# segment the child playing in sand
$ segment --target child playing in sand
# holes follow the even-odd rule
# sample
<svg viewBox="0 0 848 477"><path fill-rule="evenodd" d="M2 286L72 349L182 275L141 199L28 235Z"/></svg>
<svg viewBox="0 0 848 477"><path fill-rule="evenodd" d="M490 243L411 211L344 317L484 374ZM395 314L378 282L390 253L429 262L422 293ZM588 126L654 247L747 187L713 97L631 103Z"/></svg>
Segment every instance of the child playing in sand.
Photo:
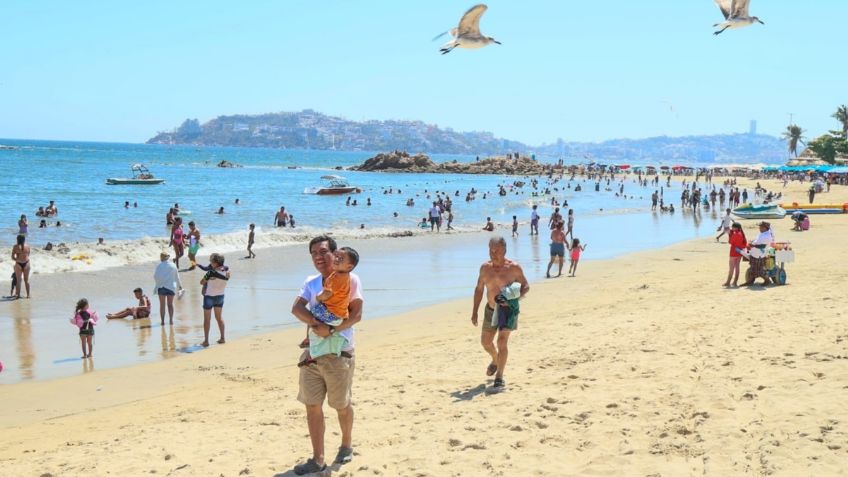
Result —
<svg viewBox="0 0 848 477"><path fill-rule="evenodd" d="M568 272L572 278L576 275L576 269L579 262L580 256L582 251L584 251L588 244L580 246L580 241L578 238L574 238L570 247L569 248L571 261L570 266Z"/></svg>
<svg viewBox="0 0 848 477"><path fill-rule="evenodd" d="M86 298L82 298L77 302L74 317L70 319L70 322L79 328L79 335L83 354L82 358L92 358L94 327L98 320L97 313L93 311L89 311L89 304Z"/></svg>
<svg viewBox="0 0 848 477"><path fill-rule="evenodd" d="M358 265L359 255L355 250L349 247L342 247L334 253L333 271L323 282L323 291L316 296L318 303L310 311L317 320L329 326L331 335L325 338L318 337L307 328L307 338L301 343L301 347L309 347L309 353L297 366L303 366L311 363L313 357L329 354L339 355L347 342L346 338L335 332L334 327L339 325L349 317L350 293L350 272Z"/></svg>

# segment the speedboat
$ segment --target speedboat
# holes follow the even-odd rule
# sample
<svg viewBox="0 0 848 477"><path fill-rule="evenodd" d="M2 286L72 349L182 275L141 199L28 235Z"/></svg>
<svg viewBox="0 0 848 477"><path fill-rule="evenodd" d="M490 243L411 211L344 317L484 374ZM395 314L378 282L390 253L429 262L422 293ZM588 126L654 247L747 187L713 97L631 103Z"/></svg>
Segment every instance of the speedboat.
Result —
<svg viewBox="0 0 848 477"><path fill-rule="evenodd" d="M350 185L346 179L337 175L325 175L320 178L325 181L325 185L321 187L311 187L304 190L304 194L331 195L345 194L352 193L360 193L362 189Z"/></svg>
<svg viewBox="0 0 848 477"><path fill-rule="evenodd" d="M742 219L781 219L785 217L787 213L785 209L776 204L754 204L749 203L738 206L731 213Z"/></svg>
<svg viewBox="0 0 848 477"><path fill-rule="evenodd" d="M147 185L160 184L164 182L164 179L154 177L152 173L142 164L135 164L131 166L131 168L133 174L132 178L110 178L106 180L106 184L111 185Z"/></svg>

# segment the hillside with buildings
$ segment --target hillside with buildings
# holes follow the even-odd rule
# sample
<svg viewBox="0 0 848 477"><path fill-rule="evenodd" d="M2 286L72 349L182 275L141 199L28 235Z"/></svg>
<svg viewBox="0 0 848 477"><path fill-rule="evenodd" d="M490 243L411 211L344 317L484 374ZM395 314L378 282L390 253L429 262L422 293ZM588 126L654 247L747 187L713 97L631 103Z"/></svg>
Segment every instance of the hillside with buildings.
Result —
<svg viewBox="0 0 848 477"><path fill-rule="evenodd" d="M421 152L463 154L493 154L506 151L527 150L528 146L519 142L498 138L487 132L456 132L449 128L441 128L418 121L407 121L393 120L383 121L371 120L359 122L326 115L310 110L298 112L283 112L249 116L245 115L220 116L201 125L197 120L187 120L178 128L173 131L161 132L147 142L151 144L181 144L299 149L380 151L397 149Z"/></svg>
<svg viewBox="0 0 848 477"><path fill-rule="evenodd" d="M162 131L146 142L150 144L184 144L204 146L266 147L271 148L364 151L402 150L413 152L479 155L491 155L516 152L574 159L598 160L610 162L659 163L679 162L772 163L785 161L786 145L780 138L757 134L753 131L743 134L610 140L598 143L558 141L554 143L533 146L497 137L488 132L459 132L418 121L386 120L353 121L308 110L297 112L285 112L256 115L238 115L220 116L202 124L196 119L186 119L181 126L170 131Z"/></svg>

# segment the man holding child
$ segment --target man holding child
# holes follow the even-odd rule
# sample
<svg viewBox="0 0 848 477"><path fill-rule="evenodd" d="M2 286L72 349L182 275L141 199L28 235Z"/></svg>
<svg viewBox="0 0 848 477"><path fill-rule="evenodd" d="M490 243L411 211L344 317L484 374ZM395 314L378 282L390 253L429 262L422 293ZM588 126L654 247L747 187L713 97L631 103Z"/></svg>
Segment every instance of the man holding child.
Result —
<svg viewBox="0 0 848 477"><path fill-rule="evenodd" d="M349 293L348 316L336 325L329 325L314 316L313 312L323 300L326 286L325 282L335 271L337 245L333 237L319 236L310 240L309 249L314 268L320 273L307 278L292 307L292 315L310 327L310 340L338 336L344 337L345 343L338 355L331 352L316 355L316 347L311 345L311 350L306 350L301 358L298 400L306 406L307 421L313 454L305 463L295 466L294 471L297 476L326 471L324 452L324 423L323 404L325 396L329 405L337 411L342 438L341 445L333 463L342 464L349 462L352 457L352 433L354 414L351 402L351 391L355 364L354 351L354 325L361 320L363 303L362 288L359 278L355 273L349 273Z"/></svg>

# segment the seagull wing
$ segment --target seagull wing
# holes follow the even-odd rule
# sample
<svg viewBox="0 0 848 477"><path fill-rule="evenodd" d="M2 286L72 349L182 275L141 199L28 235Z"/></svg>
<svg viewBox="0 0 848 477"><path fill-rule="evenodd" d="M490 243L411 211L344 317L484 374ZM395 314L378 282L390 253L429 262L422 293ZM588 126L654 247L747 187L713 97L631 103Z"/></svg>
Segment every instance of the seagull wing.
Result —
<svg viewBox="0 0 848 477"><path fill-rule="evenodd" d="M731 15L732 9L732 4L731 0L714 0L714 2L720 9L725 19L729 19Z"/></svg>
<svg viewBox="0 0 848 477"><path fill-rule="evenodd" d="M749 0L733 0L732 4L731 15L734 18L748 18Z"/></svg>
<svg viewBox="0 0 848 477"><path fill-rule="evenodd" d="M484 14L488 7L484 4L477 4L469 9L463 16L460 21L459 25L457 29L458 36L468 35L475 36L480 36L479 24L480 18Z"/></svg>
<svg viewBox="0 0 848 477"><path fill-rule="evenodd" d="M433 38L431 41L435 41L444 36L449 34L453 37L456 38L457 34L457 28L453 28L448 31L442 33Z"/></svg>

